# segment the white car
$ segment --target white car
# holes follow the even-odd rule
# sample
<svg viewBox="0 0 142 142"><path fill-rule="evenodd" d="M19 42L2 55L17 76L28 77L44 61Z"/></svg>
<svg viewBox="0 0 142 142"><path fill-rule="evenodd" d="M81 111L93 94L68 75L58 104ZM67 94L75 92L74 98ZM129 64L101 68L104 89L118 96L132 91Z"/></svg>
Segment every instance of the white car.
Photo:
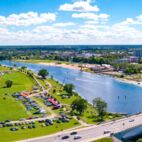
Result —
<svg viewBox="0 0 142 142"><path fill-rule="evenodd" d="M78 135L76 135L75 137L74 135L74 140L81 139L82 137Z"/></svg>

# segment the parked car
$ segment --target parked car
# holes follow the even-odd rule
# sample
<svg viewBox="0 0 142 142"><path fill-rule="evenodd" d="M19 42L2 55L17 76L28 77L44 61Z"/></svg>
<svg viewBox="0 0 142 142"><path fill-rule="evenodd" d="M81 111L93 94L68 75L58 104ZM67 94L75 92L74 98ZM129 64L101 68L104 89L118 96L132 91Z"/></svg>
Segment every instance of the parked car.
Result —
<svg viewBox="0 0 142 142"><path fill-rule="evenodd" d="M10 128L11 131L17 131L19 129L15 127L14 128Z"/></svg>
<svg viewBox="0 0 142 142"><path fill-rule="evenodd" d="M53 121L49 119L46 119L46 123L47 122L51 125L53 125Z"/></svg>

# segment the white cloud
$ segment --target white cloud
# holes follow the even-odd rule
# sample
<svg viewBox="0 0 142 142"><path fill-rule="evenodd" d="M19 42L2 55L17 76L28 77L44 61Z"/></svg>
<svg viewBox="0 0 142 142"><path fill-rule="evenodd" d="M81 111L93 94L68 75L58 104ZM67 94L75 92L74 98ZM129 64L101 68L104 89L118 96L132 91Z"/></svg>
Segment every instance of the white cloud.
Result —
<svg viewBox="0 0 142 142"><path fill-rule="evenodd" d="M76 24L72 22L66 22L64 23L57 23L53 24L53 26L58 27L63 27L74 26Z"/></svg>
<svg viewBox="0 0 142 142"><path fill-rule="evenodd" d="M102 23L102 24L107 22L110 16L107 14L101 14L87 13L74 13L73 15L72 13L72 18L79 18L87 20L93 20L91 21L97 24L100 23Z"/></svg>
<svg viewBox="0 0 142 142"><path fill-rule="evenodd" d="M1 26L0 31L0 44L45 44L43 45L50 44L139 44L137 43L142 44L142 31L136 27L136 24L142 24L142 15L140 15L134 18L126 18L126 20L122 21L122 22L111 25L107 23L103 24L101 24L109 20L109 14L97 14L89 12L77 13L72 14L73 19L74 18L78 18L85 19L81 22L83 23L63 22L56 22L48 24L47 23L47 22L56 20L56 15L55 18L50 18L45 14L39 14L32 12L32 13L28 12L28 14L26 13L18 14L20 15L13 14L7 17L0 16L0 26L5 24L10 26L4 27ZM23 28L23 30L19 30L22 28L12 27L10 27L12 25L23 26L34 25L32 24L36 25L29 28L27 27ZM27 20L24 23L23 20ZM7 21L11 22L8 24ZM15 22L15 19L19 19L17 20ZM39 18L41 19L43 20L39 20ZM33 17L31 18L28 17Z"/></svg>
<svg viewBox="0 0 142 142"><path fill-rule="evenodd" d="M136 17L138 21L142 22L142 15L140 15Z"/></svg>
<svg viewBox="0 0 142 142"><path fill-rule="evenodd" d="M90 11L94 12L98 12L99 10L99 9L96 5L92 6L90 3L90 0L86 0L88 1L79 1L75 2L72 4L64 4L59 7L59 10L64 11L71 11L86 12L90 12Z"/></svg>
<svg viewBox="0 0 142 142"><path fill-rule="evenodd" d="M87 25L82 25L79 27L73 29L56 27L54 25L48 26L38 26L36 27L32 30L22 30L14 32L3 28L0 28L0 44L46 44L95 44L127 44L142 43L142 32L132 27L126 26L119 24L115 24L111 26L106 25L100 26L102 25L90 25L85 24Z"/></svg>
<svg viewBox="0 0 142 142"><path fill-rule="evenodd" d="M134 18L127 18L119 24L124 25L141 25L142 23L142 15L140 15Z"/></svg>
<svg viewBox="0 0 142 142"><path fill-rule="evenodd" d="M6 17L2 16L0 16L0 25L13 26L27 26L40 24L54 21L56 20L56 15L53 13L43 13L39 14L35 12L27 12L29 13L13 14L12 14Z"/></svg>

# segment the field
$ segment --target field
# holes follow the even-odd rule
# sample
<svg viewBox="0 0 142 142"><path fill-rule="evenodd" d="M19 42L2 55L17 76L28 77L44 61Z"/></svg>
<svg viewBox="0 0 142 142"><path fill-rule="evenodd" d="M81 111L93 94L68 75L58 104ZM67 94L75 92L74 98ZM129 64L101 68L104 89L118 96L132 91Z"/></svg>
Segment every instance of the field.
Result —
<svg viewBox="0 0 142 142"><path fill-rule="evenodd" d="M10 127L0 128L0 142L9 142L19 140L30 138L42 136L58 132L62 132L61 131L69 128L74 127L79 125L78 122L73 119L68 123L60 123L60 125L57 123L51 126L43 127L40 126L42 125L37 122L35 125L36 125L36 128L32 129L27 128L28 125L26 125L26 129L21 129L20 126L16 128L20 129L17 131L10 131Z"/></svg>
<svg viewBox="0 0 142 142"><path fill-rule="evenodd" d="M110 138L104 138L102 139L100 139L92 142L112 142L114 141Z"/></svg>
<svg viewBox="0 0 142 142"><path fill-rule="evenodd" d="M20 102L15 100L12 96L13 93L25 90L29 91L31 90L33 85L35 85L34 81L29 77L24 74L17 72L12 72L8 73L3 74L5 75L0 76L0 117L0 121L9 120L16 120L21 118L30 116L31 114L27 112L24 106ZM5 82L6 80L10 80L13 81L13 84L11 88L6 88L5 86Z"/></svg>

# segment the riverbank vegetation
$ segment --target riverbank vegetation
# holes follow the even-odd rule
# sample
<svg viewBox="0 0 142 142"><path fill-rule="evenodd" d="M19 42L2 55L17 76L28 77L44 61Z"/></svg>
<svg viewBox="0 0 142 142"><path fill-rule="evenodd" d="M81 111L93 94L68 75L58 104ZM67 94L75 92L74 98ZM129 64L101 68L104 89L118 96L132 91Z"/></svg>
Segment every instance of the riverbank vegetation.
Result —
<svg viewBox="0 0 142 142"><path fill-rule="evenodd" d="M71 84L67 84L64 86L57 81L52 79L53 78L46 78L48 79L44 80L45 85L47 80L50 84L51 82L52 88L49 93L54 97L60 102L63 104L64 104L64 109L66 114L72 115L76 115L78 120L81 120L85 122L86 123L90 124L97 123L101 121L105 121L113 119L116 119L121 117L122 116L118 114L114 114L108 113L106 111L106 107L104 107L103 112L102 114L102 112L98 107L98 110L100 110L100 113L102 118L101 120L99 116L98 118L98 113L97 109L83 99L75 92L69 91L69 92L67 91L65 86L72 86ZM63 111L63 109L56 111L55 112L59 114L59 113ZM102 106L99 102L98 105ZM72 92L72 94L71 96L70 94ZM74 87L75 90L74 86L73 88L71 87L72 88L71 91Z"/></svg>

